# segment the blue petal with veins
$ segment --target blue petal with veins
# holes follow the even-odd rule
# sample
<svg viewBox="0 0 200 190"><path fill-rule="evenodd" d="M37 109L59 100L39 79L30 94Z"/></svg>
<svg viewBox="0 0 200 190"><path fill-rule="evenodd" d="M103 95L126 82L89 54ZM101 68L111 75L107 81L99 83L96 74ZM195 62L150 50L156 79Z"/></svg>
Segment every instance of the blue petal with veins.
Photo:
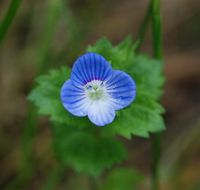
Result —
<svg viewBox="0 0 200 190"><path fill-rule="evenodd" d="M113 70L109 62L102 56L96 53L86 53L78 58L75 62L72 68L71 78L64 83L61 89L61 100L63 104L64 108L72 114L79 117L88 116L91 122L98 126L104 126L110 123L114 120L116 114L115 111L122 109L130 105L134 101L136 94L136 85L133 79L129 75L122 71L117 70Z"/></svg>

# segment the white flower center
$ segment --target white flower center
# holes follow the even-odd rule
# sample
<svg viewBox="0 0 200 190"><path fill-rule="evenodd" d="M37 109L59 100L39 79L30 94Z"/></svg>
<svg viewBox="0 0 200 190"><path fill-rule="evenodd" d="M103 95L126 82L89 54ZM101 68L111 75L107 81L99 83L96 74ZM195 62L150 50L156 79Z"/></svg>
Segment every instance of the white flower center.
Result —
<svg viewBox="0 0 200 190"><path fill-rule="evenodd" d="M106 87L103 81L98 80L94 80L90 82L85 85L84 88L86 95L90 100L101 100L107 97L108 95Z"/></svg>

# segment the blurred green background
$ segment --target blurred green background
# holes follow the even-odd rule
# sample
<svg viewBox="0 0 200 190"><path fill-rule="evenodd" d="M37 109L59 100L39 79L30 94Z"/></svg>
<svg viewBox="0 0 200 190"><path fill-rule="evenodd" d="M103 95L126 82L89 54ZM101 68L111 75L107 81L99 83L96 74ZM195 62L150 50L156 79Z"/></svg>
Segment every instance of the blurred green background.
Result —
<svg viewBox="0 0 200 190"><path fill-rule="evenodd" d="M83 175L77 175L71 169L63 170L57 167L57 162L51 146L52 138L50 124L47 118L36 118L34 111L29 111L31 106L26 97L34 85L34 78L41 73L47 73L48 69L58 67L65 64L71 65L78 55L84 52L86 46L93 43L99 38L106 35L115 45L130 34L136 40L140 25L148 7L149 0L68 0L23 0L11 25L0 46L0 156L0 189L65 189L74 190L94 189L91 179ZM167 129L162 135L163 151L161 161L161 190L200 190L200 184L200 57L200 0L162 0L163 30L164 34L165 68L166 79L165 91L162 102L166 110L165 118ZM129 149L129 158L121 165L130 167L134 167L144 175L150 178L150 141L145 139L135 137L130 141L123 140ZM11 0L0 0L0 22L1 24L10 4ZM152 46L150 28L141 51L152 54L151 47ZM143 190L149 189L149 179L138 188Z"/></svg>

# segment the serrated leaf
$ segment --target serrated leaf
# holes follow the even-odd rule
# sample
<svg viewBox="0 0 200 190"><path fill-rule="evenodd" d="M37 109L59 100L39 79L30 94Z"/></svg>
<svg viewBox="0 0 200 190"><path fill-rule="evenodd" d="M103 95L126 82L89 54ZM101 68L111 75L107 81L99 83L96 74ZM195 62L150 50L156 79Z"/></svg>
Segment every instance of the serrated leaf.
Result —
<svg viewBox="0 0 200 190"><path fill-rule="evenodd" d="M108 127L110 128L105 128L104 134L108 132L105 130L110 130L112 127L112 132L116 133L130 139L131 135L135 135L140 136L145 138L149 137L149 133L152 133L161 131L165 129L165 127L163 119L161 115L164 111L163 107L150 96L150 95L142 93L138 93L138 94L135 101L131 106L126 109L119 111L118 118Z"/></svg>
<svg viewBox="0 0 200 190"><path fill-rule="evenodd" d="M162 62L150 58L146 55L141 54L137 55L136 55L134 51L135 49L135 44L133 43L131 38L127 38L117 46L112 46L112 44L105 38L104 38L100 40L93 46L88 46L90 47L86 50L90 52L95 52L100 54L104 56L107 60L111 62L113 69L119 69L124 71L131 75L136 82L137 86L137 89L141 89L141 88L148 92L151 92L148 94L150 94L158 99L162 93L161 88L164 82L163 70L163 66Z"/></svg>
<svg viewBox="0 0 200 190"><path fill-rule="evenodd" d="M66 67L64 67L58 70L52 70L46 75L41 76L36 79L36 81L38 85L34 88L28 98L30 100L38 107L38 113L42 115L49 115L51 120L54 122L63 123L67 125L69 125L77 127L85 127L92 126L92 125L86 117L83 118L75 117L64 109L60 99L60 91L63 84L70 76L70 69Z"/></svg>
<svg viewBox="0 0 200 190"><path fill-rule="evenodd" d="M120 142L112 138L108 138L96 137L89 132L74 129L74 127L70 129L63 126L56 126L54 130L56 130L54 138L54 142L57 155L61 162L74 168L76 171L81 172L94 176L99 175L105 168L109 168L114 164L118 163L123 160L126 156L126 151L123 146Z"/></svg>
<svg viewBox="0 0 200 190"><path fill-rule="evenodd" d="M102 55L109 61L110 61L113 66L114 70L115 69L123 70L129 66L130 66L130 60L133 60L134 55L135 46L131 38L129 37L117 46L113 46L107 38L104 38L98 41L97 42L94 46L90 46L87 48L87 52L95 52Z"/></svg>
<svg viewBox="0 0 200 190"><path fill-rule="evenodd" d="M151 59L148 56L144 55L139 55L135 56L131 65L127 70L126 72L127 72L135 79L137 86L137 91L139 92L142 90L150 95L150 97L153 97L158 100L162 94L162 87L164 83L163 67L163 63L157 60Z"/></svg>
<svg viewBox="0 0 200 190"><path fill-rule="evenodd" d="M103 40L99 40L94 46L90 46L88 50L94 52L102 54L106 59L110 61L114 69L120 69L126 72L131 75L136 82L137 93L136 98L132 105L125 109L119 111L116 120L106 128L102 129L102 133L105 135L110 135L118 134L130 139L132 135L135 135L143 137L149 137L149 133L157 132L165 129L163 119L161 115L164 111L163 107L159 104L159 99L162 94L162 86L164 82L163 70L163 66L161 62L156 60L152 59L145 55L136 55L134 52L135 47L134 44L130 38L127 39L117 46L112 47L112 44L108 40L104 38Z"/></svg>
<svg viewBox="0 0 200 190"><path fill-rule="evenodd" d="M162 63L156 60L152 59L145 55L136 55L134 51L135 45L130 38L128 38L117 46L113 46L106 38L101 39L93 46L89 46L87 51L96 52L102 55L111 62L113 69L119 69L124 71L131 75L136 82L136 100L129 107L117 112L117 116L113 123L101 129L102 133L103 134L108 136L118 134L129 139L133 135L144 137L148 137L150 133L160 131L164 129L164 123L161 115L164 111L163 107L160 105L159 100L162 93L162 86L164 82L164 78L162 72L163 68ZM32 100L39 108L39 113L45 115L49 115L52 121L61 123L72 126L91 127L92 125L86 117L81 118L73 116L64 109L60 100L60 89L62 85L70 76L70 69L53 70L47 75L37 78L38 85L32 92L28 99Z"/></svg>
<svg viewBox="0 0 200 190"><path fill-rule="evenodd" d="M138 185L143 181L144 177L138 172L134 170L125 168L118 168L114 170L107 176L107 177L105 181L100 189L101 190L128 190L137 189Z"/></svg>

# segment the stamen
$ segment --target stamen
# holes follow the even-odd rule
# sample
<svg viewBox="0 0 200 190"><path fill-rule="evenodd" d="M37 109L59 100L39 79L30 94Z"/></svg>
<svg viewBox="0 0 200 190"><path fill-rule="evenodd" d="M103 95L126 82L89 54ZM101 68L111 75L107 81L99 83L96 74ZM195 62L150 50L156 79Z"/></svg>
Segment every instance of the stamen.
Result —
<svg viewBox="0 0 200 190"><path fill-rule="evenodd" d="M84 88L85 90L85 92L87 96L90 100L99 100L105 97L107 93L107 91L103 83L103 81L98 80L94 80L86 84Z"/></svg>

